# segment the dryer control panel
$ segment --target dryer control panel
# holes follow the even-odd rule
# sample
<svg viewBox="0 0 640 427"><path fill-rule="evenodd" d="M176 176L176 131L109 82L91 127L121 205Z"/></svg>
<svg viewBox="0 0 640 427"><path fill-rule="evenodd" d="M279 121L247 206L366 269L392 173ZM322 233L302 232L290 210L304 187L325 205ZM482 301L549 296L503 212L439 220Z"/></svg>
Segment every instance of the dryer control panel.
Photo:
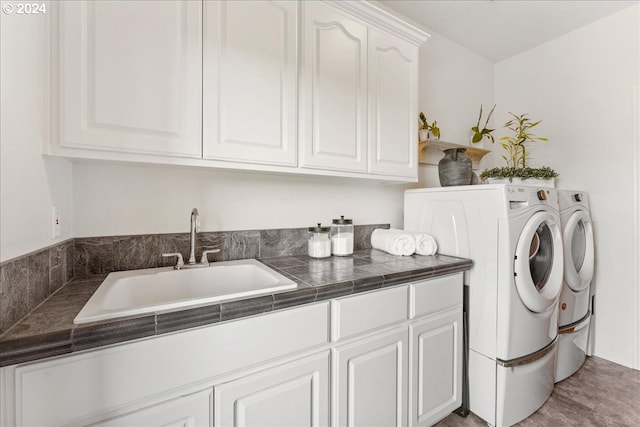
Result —
<svg viewBox="0 0 640 427"><path fill-rule="evenodd" d="M589 199L588 195L585 191L575 190L558 190L559 205L560 211L568 210L574 210L578 208L581 208L589 211Z"/></svg>

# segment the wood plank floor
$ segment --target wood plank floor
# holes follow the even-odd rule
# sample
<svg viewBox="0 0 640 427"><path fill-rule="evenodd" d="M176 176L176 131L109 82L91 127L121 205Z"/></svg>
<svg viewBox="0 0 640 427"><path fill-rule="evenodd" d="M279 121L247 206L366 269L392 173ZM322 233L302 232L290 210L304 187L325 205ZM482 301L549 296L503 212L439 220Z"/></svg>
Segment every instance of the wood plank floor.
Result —
<svg viewBox="0 0 640 427"><path fill-rule="evenodd" d="M640 371L627 368L594 356L588 358L580 370L570 377L556 384L553 393L544 405L535 413L516 426L547 426L552 427L575 426L631 426L636 427L640 426ZM471 413L466 419L452 414L437 424L438 427L476 426L487 426L485 421Z"/></svg>

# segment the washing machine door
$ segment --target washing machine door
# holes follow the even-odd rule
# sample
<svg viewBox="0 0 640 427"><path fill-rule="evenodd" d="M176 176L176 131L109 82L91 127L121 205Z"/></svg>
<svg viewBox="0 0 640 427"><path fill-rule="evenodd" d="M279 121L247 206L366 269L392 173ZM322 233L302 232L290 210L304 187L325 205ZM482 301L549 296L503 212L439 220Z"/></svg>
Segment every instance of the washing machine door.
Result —
<svg viewBox="0 0 640 427"><path fill-rule="evenodd" d="M564 278L569 288L576 292L587 289L592 281L594 269L594 247L592 223L588 212L584 210L580 209L571 214L565 225L563 233L564 249Z"/></svg>
<svg viewBox="0 0 640 427"><path fill-rule="evenodd" d="M552 306L556 301L561 289L563 274L563 249L561 229L557 218L548 211L537 211L527 222L523 228L516 247L514 267L516 288L522 301L528 309L534 312L543 312Z"/></svg>

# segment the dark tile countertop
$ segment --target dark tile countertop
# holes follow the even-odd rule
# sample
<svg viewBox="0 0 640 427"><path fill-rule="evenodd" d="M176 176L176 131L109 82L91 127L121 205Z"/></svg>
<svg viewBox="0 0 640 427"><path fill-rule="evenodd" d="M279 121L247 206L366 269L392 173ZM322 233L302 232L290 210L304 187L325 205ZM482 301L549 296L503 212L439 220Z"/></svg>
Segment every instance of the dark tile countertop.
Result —
<svg viewBox="0 0 640 427"><path fill-rule="evenodd" d="M261 296L221 302L199 307L170 312L159 312L137 317L78 325L73 325L73 319L107 275L99 275L88 278L72 280L56 292L0 337L0 367L98 347L224 321L333 298L470 269L472 264L470 260L441 255L425 256L398 257L373 249L354 251L353 256L316 260L303 256L267 258L259 260L298 283L297 289Z"/></svg>

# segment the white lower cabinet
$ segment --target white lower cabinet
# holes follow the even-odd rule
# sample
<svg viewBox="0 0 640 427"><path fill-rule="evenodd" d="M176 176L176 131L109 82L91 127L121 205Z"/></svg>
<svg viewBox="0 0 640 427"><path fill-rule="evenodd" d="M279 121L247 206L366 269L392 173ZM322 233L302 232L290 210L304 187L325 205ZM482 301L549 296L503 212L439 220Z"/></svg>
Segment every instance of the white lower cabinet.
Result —
<svg viewBox="0 0 640 427"><path fill-rule="evenodd" d="M431 426L435 420L439 420L461 405L462 375L462 311L458 309L410 325L411 341L411 384L410 426Z"/></svg>
<svg viewBox="0 0 640 427"><path fill-rule="evenodd" d="M329 418L329 382L330 354L329 350L307 357L215 386L215 427L232 427L236 426L251 427L276 426L288 427L314 427L327 426Z"/></svg>
<svg viewBox="0 0 640 427"><path fill-rule="evenodd" d="M462 272L450 275L283 310L114 346L0 368L0 426L188 426L243 427L286 426L297 427L342 426L359 427L426 426L434 424L460 405L462 377Z"/></svg>
<svg viewBox="0 0 640 427"><path fill-rule="evenodd" d="M408 398L408 338L407 327L361 339L349 344L337 347L335 351L335 376L334 399L336 419L334 423L337 426L399 427L406 426Z"/></svg>
<svg viewBox="0 0 640 427"><path fill-rule="evenodd" d="M210 387L234 372L245 372L250 368L259 369L316 348L327 347L329 340L329 302L321 302L247 318L89 351L6 367L0 370L0 426L30 427L35 426L89 425L116 417Z"/></svg>
<svg viewBox="0 0 640 427"><path fill-rule="evenodd" d="M163 427L208 427L213 426L212 413L212 400L213 390L209 389L186 396L185 396L125 415L91 425L93 426L110 427L152 426Z"/></svg>

